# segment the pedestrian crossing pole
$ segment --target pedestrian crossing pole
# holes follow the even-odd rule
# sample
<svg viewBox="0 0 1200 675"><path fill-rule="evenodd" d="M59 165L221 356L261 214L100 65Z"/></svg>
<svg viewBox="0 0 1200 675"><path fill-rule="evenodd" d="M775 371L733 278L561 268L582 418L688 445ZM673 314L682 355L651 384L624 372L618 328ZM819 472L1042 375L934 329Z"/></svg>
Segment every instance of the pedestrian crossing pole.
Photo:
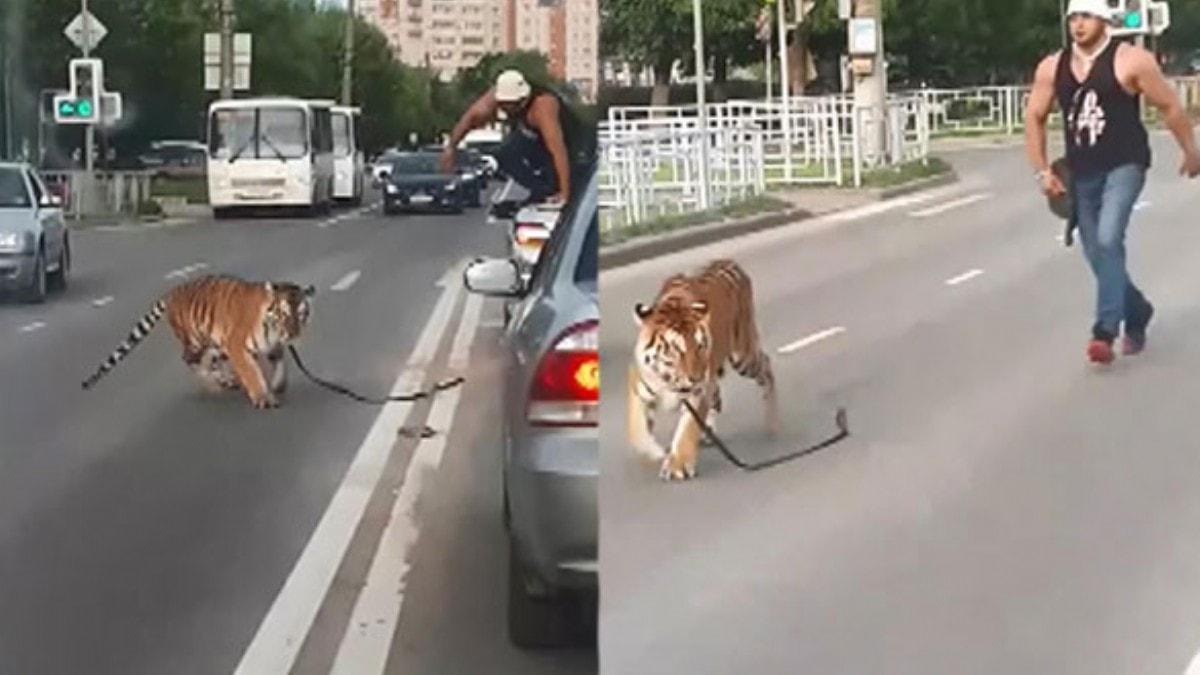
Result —
<svg viewBox="0 0 1200 675"><path fill-rule="evenodd" d="M700 210L710 209L709 134L705 87L706 71L707 73L704 45L703 22L701 0L693 0L694 29L695 37L694 41L695 57L697 112L698 116L699 178L698 196Z"/></svg>

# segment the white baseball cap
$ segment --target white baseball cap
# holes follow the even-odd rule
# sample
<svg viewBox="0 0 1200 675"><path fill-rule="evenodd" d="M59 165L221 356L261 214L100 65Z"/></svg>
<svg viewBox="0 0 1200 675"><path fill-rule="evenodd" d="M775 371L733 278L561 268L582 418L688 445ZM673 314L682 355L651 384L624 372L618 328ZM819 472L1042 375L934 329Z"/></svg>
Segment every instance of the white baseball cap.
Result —
<svg viewBox="0 0 1200 675"><path fill-rule="evenodd" d="M1114 8L1110 7L1106 0L1070 0L1066 13L1068 17L1074 14L1088 14L1103 19L1107 21L1111 21L1114 13Z"/></svg>
<svg viewBox="0 0 1200 675"><path fill-rule="evenodd" d="M530 95L531 87L522 74L516 70L506 70L498 76L495 88L495 97L497 101L506 103L519 101Z"/></svg>

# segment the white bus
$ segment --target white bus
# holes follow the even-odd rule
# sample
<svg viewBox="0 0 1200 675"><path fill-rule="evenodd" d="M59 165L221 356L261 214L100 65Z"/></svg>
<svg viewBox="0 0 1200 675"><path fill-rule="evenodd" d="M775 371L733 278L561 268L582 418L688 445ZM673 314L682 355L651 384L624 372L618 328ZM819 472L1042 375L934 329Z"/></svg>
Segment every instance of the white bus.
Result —
<svg viewBox="0 0 1200 675"><path fill-rule="evenodd" d="M332 129L335 179L333 195L336 200L360 204L363 198L365 163L364 156L360 146L358 133L361 108L341 106L334 106L332 110Z"/></svg>
<svg viewBox="0 0 1200 675"><path fill-rule="evenodd" d="M334 168L331 102L281 98L234 99L212 102L209 111L208 185L210 203L217 218L225 217L236 207L302 207L313 213L327 210L332 203L334 186Z"/></svg>

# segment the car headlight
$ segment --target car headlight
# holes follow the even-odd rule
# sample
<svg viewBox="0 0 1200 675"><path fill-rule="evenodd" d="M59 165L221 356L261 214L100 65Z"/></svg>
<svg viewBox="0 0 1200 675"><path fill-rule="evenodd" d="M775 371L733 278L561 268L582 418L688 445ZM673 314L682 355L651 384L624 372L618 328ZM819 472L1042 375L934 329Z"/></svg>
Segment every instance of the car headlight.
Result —
<svg viewBox="0 0 1200 675"><path fill-rule="evenodd" d="M395 185L390 183L385 185L385 189L387 193L393 195L399 193L399 188Z"/></svg>
<svg viewBox="0 0 1200 675"><path fill-rule="evenodd" d="M0 233L0 251L10 253L16 253L25 251L28 247L28 242L32 240L32 236L28 233L10 232L12 233Z"/></svg>
<svg viewBox="0 0 1200 675"><path fill-rule="evenodd" d="M459 185L455 182L450 182L452 183L447 184L445 188L446 191L451 192L456 191Z"/></svg>

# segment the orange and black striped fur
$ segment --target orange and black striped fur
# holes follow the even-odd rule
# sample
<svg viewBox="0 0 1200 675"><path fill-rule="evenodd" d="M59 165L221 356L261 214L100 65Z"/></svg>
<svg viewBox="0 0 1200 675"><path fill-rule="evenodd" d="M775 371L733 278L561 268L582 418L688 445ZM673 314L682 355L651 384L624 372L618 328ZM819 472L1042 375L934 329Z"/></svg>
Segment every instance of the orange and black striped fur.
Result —
<svg viewBox="0 0 1200 675"><path fill-rule="evenodd" d="M132 351L165 315L183 349L182 358L209 391L242 388L256 408L277 407L277 397L286 387L286 345L300 336L311 315L310 298L316 290L290 283L252 282L229 276L206 276L179 285L158 300L135 326L130 334L82 385L88 390Z"/></svg>
<svg viewBox="0 0 1200 675"><path fill-rule="evenodd" d="M694 478L702 429L680 404L686 398L711 427L721 409L719 381L727 364L741 375L755 380L764 390L767 426L773 434L778 430L778 420L775 384L769 357L761 347L754 314L754 304L751 279L734 261L719 259L692 276L676 275L665 281L653 306L636 305L634 315L639 328L634 363L628 372L628 438L638 452L660 462L660 476L665 480ZM680 418L668 453L653 437L653 415L659 407L679 412Z"/></svg>

